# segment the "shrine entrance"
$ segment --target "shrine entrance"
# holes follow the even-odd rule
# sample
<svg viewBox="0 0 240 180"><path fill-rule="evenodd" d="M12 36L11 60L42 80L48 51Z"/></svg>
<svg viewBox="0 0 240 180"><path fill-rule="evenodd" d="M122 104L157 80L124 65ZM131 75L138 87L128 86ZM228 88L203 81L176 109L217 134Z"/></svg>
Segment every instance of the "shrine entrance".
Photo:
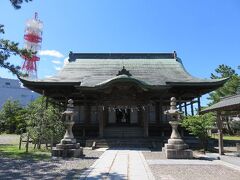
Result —
<svg viewBox="0 0 240 180"><path fill-rule="evenodd" d="M117 109L116 112L116 124L119 125L129 125L130 123L130 109Z"/></svg>
<svg viewBox="0 0 240 180"><path fill-rule="evenodd" d="M119 127L123 126L125 127L129 126L130 127L137 126L141 126L141 122L142 120L140 116L139 115L140 111L137 111L137 110L130 107L109 107L105 113L106 113L105 119L106 125L107 126L109 126L114 127L112 126Z"/></svg>
<svg viewBox="0 0 240 180"><path fill-rule="evenodd" d="M143 137L144 133L143 132L143 128L139 122L140 122L137 115L137 112L132 110L129 108L121 107L117 107L119 108L115 108L109 112L108 113L109 115L107 119L106 117L107 123L103 130L104 137L109 138L113 138L120 137L118 138L135 137Z"/></svg>

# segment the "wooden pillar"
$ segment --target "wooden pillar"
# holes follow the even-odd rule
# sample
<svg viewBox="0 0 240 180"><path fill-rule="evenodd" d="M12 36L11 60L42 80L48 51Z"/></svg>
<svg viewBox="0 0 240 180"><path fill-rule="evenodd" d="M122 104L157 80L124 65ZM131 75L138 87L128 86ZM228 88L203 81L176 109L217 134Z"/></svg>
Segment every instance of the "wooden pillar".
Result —
<svg viewBox="0 0 240 180"><path fill-rule="evenodd" d="M157 102L155 104L155 112L156 124L159 125L160 125L160 110L159 112L160 106L159 108L160 104L161 103Z"/></svg>
<svg viewBox="0 0 240 180"><path fill-rule="evenodd" d="M99 136L101 139L104 135L104 114L103 110L101 106L98 106L98 110L99 122Z"/></svg>
<svg viewBox="0 0 240 180"><path fill-rule="evenodd" d="M190 105L191 103L191 114L193 117L194 113L193 102L191 101Z"/></svg>
<svg viewBox="0 0 240 180"><path fill-rule="evenodd" d="M85 128L82 128L82 136L85 137L86 135Z"/></svg>
<svg viewBox="0 0 240 180"><path fill-rule="evenodd" d="M141 111L143 112L143 121L144 133L144 137L148 137L148 128L149 114L149 108L147 105L147 109L146 107L145 111Z"/></svg>
<svg viewBox="0 0 240 180"><path fill-rule="evenodd" d="M163 102L161 101L163 101L161 98L159 105L160 106L159 109L159 115L160 113L159 118L159 123L161 124L163 121Z"/></svg>
<svg viewBox="0 0 240 180"><path fill-rule="evenodd" d="M187 103L185 101L184 104L185 116L187 116Z"/></svg>
<svg viewBox="0 0 240 180"><path fill-rule="evenodd" d="M109 120L109 111L105 108L104 107L103 115L104 123L104 127L108 124Z"/></svg>
<svg viewBox="0 0 240 180"><path fill-rule="evenodd" d="M200 103L200 97L197 98L198 106L198 114L201 110L201 103L200 105L201 101Z"/></svg>
<svg viewBox="0 0 240 180"><path fill-rule="evenodd" d="M179 99L179 109L181 113L182 111L182 107L181 96Z"/></svg>
<svg viewBox="0 0 240 180"><path fill-rule="evenodd" d="M223 141L223 131L222 133L223 124L221 118L221 114L219 110L217 113L217 120L218 134L218 141L219 151L219 155L223 155L224 154Z"/></svg>
<svg viewBox="0 0 240 180"><path fill-rule="evenodd" d="M86 135L87 129L88 129L87 127L91 122L91 106L87 104L85 104L84 107L83 112L84 110L84 126L82 130L83 132L83 137L87 136Z"/></svg>
<svg viewBox="0 0 240 180"><path fill-rule="evenodd" d="M65 96L65 100L64 109L68 108L67 107L68 101L68 97Z"/></svg>
<svg viewBox="0 0 240 180"><path fill-rule="evenodd" d="M142 111L138 106L139 110L137 112L138 116L137 114L138 120L138 124L141 126L143 126L143 112Z"/></svg>
<svg viewBox="0 0 240 180"><path fill-rule="evenodd" d="M84 120L85 124L89 124L91 121L91 106L90 105L86 105L84 106L85 114L85 122Z"/></svg>

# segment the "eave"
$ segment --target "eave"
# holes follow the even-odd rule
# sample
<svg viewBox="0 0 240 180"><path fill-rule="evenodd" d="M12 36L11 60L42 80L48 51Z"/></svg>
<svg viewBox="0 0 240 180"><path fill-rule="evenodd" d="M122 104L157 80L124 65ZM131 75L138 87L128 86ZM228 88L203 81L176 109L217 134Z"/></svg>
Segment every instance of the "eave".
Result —
<svg viewBox="0 0 240 180"><path fill-rule="evenodd" d="M195 81L197 82L166 82L166 84L173 86L198 86L205 87L203 86L208 87L214 87L219 86L219 87L221 86L229 80L229 78L225 78L221 79L212 80L204 81L204 80L200 82Z"/></svg>
<svg viewBox="0 0 240 180"><path fill-rule="evenodd" d="M49 89L53 89L57 88L58 90L60 87L60 90L64 88L71 89L75 87L76 86L78 86L82 83L80 82L53 82L39 81L23 79L24 78L19 77L19 79L23 84L26 87L38 93L43 94L45 93L42 91L45 91Z"/></svg>
<svg viewBox="0 0 240 180"><path fill-rule="evenodd" d="M201 113L213 112L220 111L239 111L240 109L240 94L236 94L236 95L227 96L220 100L220 101L201 111Z"/></svg>

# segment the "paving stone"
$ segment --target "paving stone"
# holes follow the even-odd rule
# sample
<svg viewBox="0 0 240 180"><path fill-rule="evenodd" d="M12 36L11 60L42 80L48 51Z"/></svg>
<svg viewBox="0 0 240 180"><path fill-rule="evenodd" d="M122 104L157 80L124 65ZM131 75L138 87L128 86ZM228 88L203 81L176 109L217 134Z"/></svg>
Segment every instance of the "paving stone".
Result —
<svg viewBox="0 0 240 180"><path fill-rule="evenodd" d="M141 151L137 150L125 149L111 149L113 150L109 150L105 151L103 155L91 166L90 171L88 171L89 174L86 173L80 178L85 179L94 179L92 178L99 179L124 179L139 180L139 179L143 180L147 180L154 179L154 177L151 172L146 161L141 152Z"/></svg>

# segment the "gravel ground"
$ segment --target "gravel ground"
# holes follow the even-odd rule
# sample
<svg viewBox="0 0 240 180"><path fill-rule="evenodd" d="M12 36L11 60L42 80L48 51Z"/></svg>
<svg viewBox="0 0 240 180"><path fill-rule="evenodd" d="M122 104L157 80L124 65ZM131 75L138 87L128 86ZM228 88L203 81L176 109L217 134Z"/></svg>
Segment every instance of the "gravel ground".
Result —
<svg viewBox="0 0 240 180"><path fill-rule="evenodd" d="M150 168L152 172L156 179L165 179L188 180L239 180L240 174L240 172L220 165L150 165Z"/></svg>
<svg viewBox="0 0 240 180"><path fill-rule="evenodd" d="M180 164L182 165L176 164L167 165L169 164L164 165L160 164L153 164L149 165L150 168L152 172L156 179L163 180L174 180L172 179L179 180L239 180L240 178L240 172L236 170L220 165L212 163L213 164L206 165L200 164L202 165L190 164ZM165 155L161 152L142 152L146 160L164 160L168 161L165 157Z"/></svg>
<svg viewBox="0 0 240 180"><path fill-rule="evenodd" d="M89 167L102 155L103 151L98 151L94 150L84 149L85 156L82 158L76 159L78 158L68 159L59 159L47 161L20 160L2 157L0 159L0 180L11 179L79 179L81 173Z"/></svg>

